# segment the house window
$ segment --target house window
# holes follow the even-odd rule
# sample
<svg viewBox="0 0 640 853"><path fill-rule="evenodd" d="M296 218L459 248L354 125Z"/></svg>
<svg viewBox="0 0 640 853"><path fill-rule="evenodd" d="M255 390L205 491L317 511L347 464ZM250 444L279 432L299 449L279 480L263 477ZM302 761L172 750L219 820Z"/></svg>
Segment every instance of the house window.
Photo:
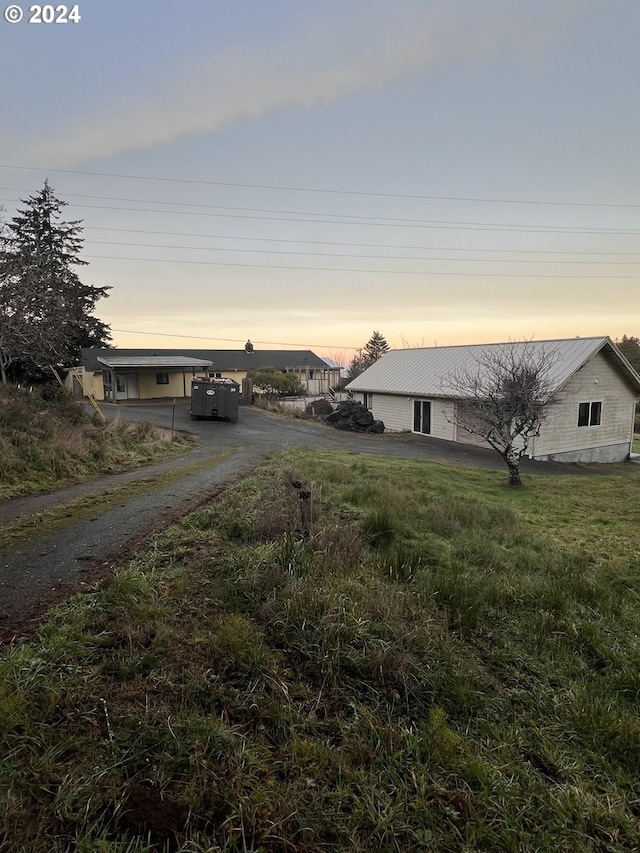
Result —
<svg viewBox="0 0 640 853"><path fill-rule="evenodd" d="M597 426L601 424L602 403L600 400L595 402L587 402L579 403L578 414L578 427L593 426Z"/></svg>
<svg viewBox="0 0 640 853"><path fill-rule="evenodd" d="M156 385L169 385L169 374L165 372L166 373L156 373Z"/></svg>
<svg viewBox="0 0 640 853"><path fill-rule="evenodd" d="M371 392L364 392L363 395L363 404L367 409L371 410L372 406L372 396L373 396Z"/></svg>
<svg viewBox="0 0 640 853"><path fill-rule="evenodd" d="M424 434L431 434L431 401L415 400L414 405L413 430L414 432Z"/></svg>

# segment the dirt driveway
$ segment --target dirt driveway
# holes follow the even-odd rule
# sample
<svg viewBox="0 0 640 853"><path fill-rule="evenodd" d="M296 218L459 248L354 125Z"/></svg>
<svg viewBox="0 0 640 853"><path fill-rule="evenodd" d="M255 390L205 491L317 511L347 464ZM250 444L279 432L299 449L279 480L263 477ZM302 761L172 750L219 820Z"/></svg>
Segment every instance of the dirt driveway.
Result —
<svg viewBox="0 0 640 853"><path fill-rule="evenodd" d="M8 642L18 632L28 630L48 607L109 570L151 531L159 529L195 506L207 502L229 482L244 474L273 452L292 447L309 447L430 460L502 470L501 460L491 451L410 435L357 435L339 432L323 425L275 416L250 408L242 408L238 424L190 420L187 407L162 405L104 407L108 414L130 420L144 420L162 426L185 430L197 435L195 448L177 459L48 494L0 503L0 523L4 526L22 518L43 518L43 535L33 536L0 555L0 644ZM522 469L554 474L583 472L573 466L525 462ZM47 518L53 508L56 513L55 524Z"/></svg>

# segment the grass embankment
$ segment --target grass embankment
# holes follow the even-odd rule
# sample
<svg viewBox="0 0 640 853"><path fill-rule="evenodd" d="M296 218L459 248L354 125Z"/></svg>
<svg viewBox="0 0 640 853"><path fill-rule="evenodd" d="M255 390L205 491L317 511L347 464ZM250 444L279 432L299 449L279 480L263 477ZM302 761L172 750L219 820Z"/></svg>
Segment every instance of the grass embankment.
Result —
<svg viewBox="0 0 640 853"><path fill-rule="evenodd" d="M0 850L4 853L124 851L413 851L627 853L637 848L640 816L640 594L637 571L637 472L621 468L606 476L527 477L523 490L507 490L502 474L427 463L302 451L288 453L230 489L224 497L160 534L114 577L50 617L31 640L9 651L0 666Z"/></svg>
<svg viewBox="0 0 640 853"><path fill-rule="evenodd" d="M182 452L189 445L185 438L143 423L128 423L115 419L102 424L87 415L83 407L60 389L51 389L28 391L0 385L0 499L51 490L72 483L90 479L101 474L126 470Z"/></svg>

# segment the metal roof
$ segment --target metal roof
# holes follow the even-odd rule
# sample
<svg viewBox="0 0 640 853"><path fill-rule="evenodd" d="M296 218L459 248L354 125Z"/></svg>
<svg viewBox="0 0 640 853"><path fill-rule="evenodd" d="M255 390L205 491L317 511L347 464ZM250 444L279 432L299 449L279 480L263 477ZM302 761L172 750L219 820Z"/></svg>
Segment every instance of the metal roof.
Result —
<svg viewBox="0 0 640 853"><path fill-rule="evenodd" d="M253 368L272 367L282 370L314 368L329 369L325 361L310 350L255 350L251 354L243 350L183 349L121 349L117 348L105 349L82 348L81 353L81 361L87 371L101 371L100 359L125 358L130 359L134 358L167 357L201 359L212 365L214 371L246 371Z"/></svg>
<svg viewBox="0 0 640 853"><path fill-rule="evenodd" d="M532 348L533 356L544 353L553 353L556 358L548 377L553 387L558 390L596 353L604 349L640 392L640 378L608 337L557 340L535 341L397 350L390 351L346 386L347 390L435 397L453 396L446 387L446 378L458 371L472 370L477 367L476 358L482 352L508 346Z"/></svg>
<svg viewBox="0 0 640 853"><path fill-rule="evenodd" d="M98 357L96 361L111 368L119 369L132 368L158 368L162 367L167 368L207 368L211 366L212 362L207 360L184 356L150 356L136 357L118 356L116 357L111 356L107 357Z"/></svg>

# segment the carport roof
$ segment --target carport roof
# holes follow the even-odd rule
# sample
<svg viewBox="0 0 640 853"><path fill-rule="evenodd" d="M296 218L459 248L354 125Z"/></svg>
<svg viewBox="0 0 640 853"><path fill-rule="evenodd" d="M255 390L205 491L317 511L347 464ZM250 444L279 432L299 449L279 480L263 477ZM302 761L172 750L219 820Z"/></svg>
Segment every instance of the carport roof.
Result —
<svg viewBox="0 0 640 853"><path fill-rule="evenodd" d="M212 361L187 356L175 355L170 356L139 356L135 357L129 356L120 356L98 357L97 361L101 364L114 369L136 368L140 369L149 368L166 368L170 369L181 368L199 368L204 369L212 365Z"/></svg>

